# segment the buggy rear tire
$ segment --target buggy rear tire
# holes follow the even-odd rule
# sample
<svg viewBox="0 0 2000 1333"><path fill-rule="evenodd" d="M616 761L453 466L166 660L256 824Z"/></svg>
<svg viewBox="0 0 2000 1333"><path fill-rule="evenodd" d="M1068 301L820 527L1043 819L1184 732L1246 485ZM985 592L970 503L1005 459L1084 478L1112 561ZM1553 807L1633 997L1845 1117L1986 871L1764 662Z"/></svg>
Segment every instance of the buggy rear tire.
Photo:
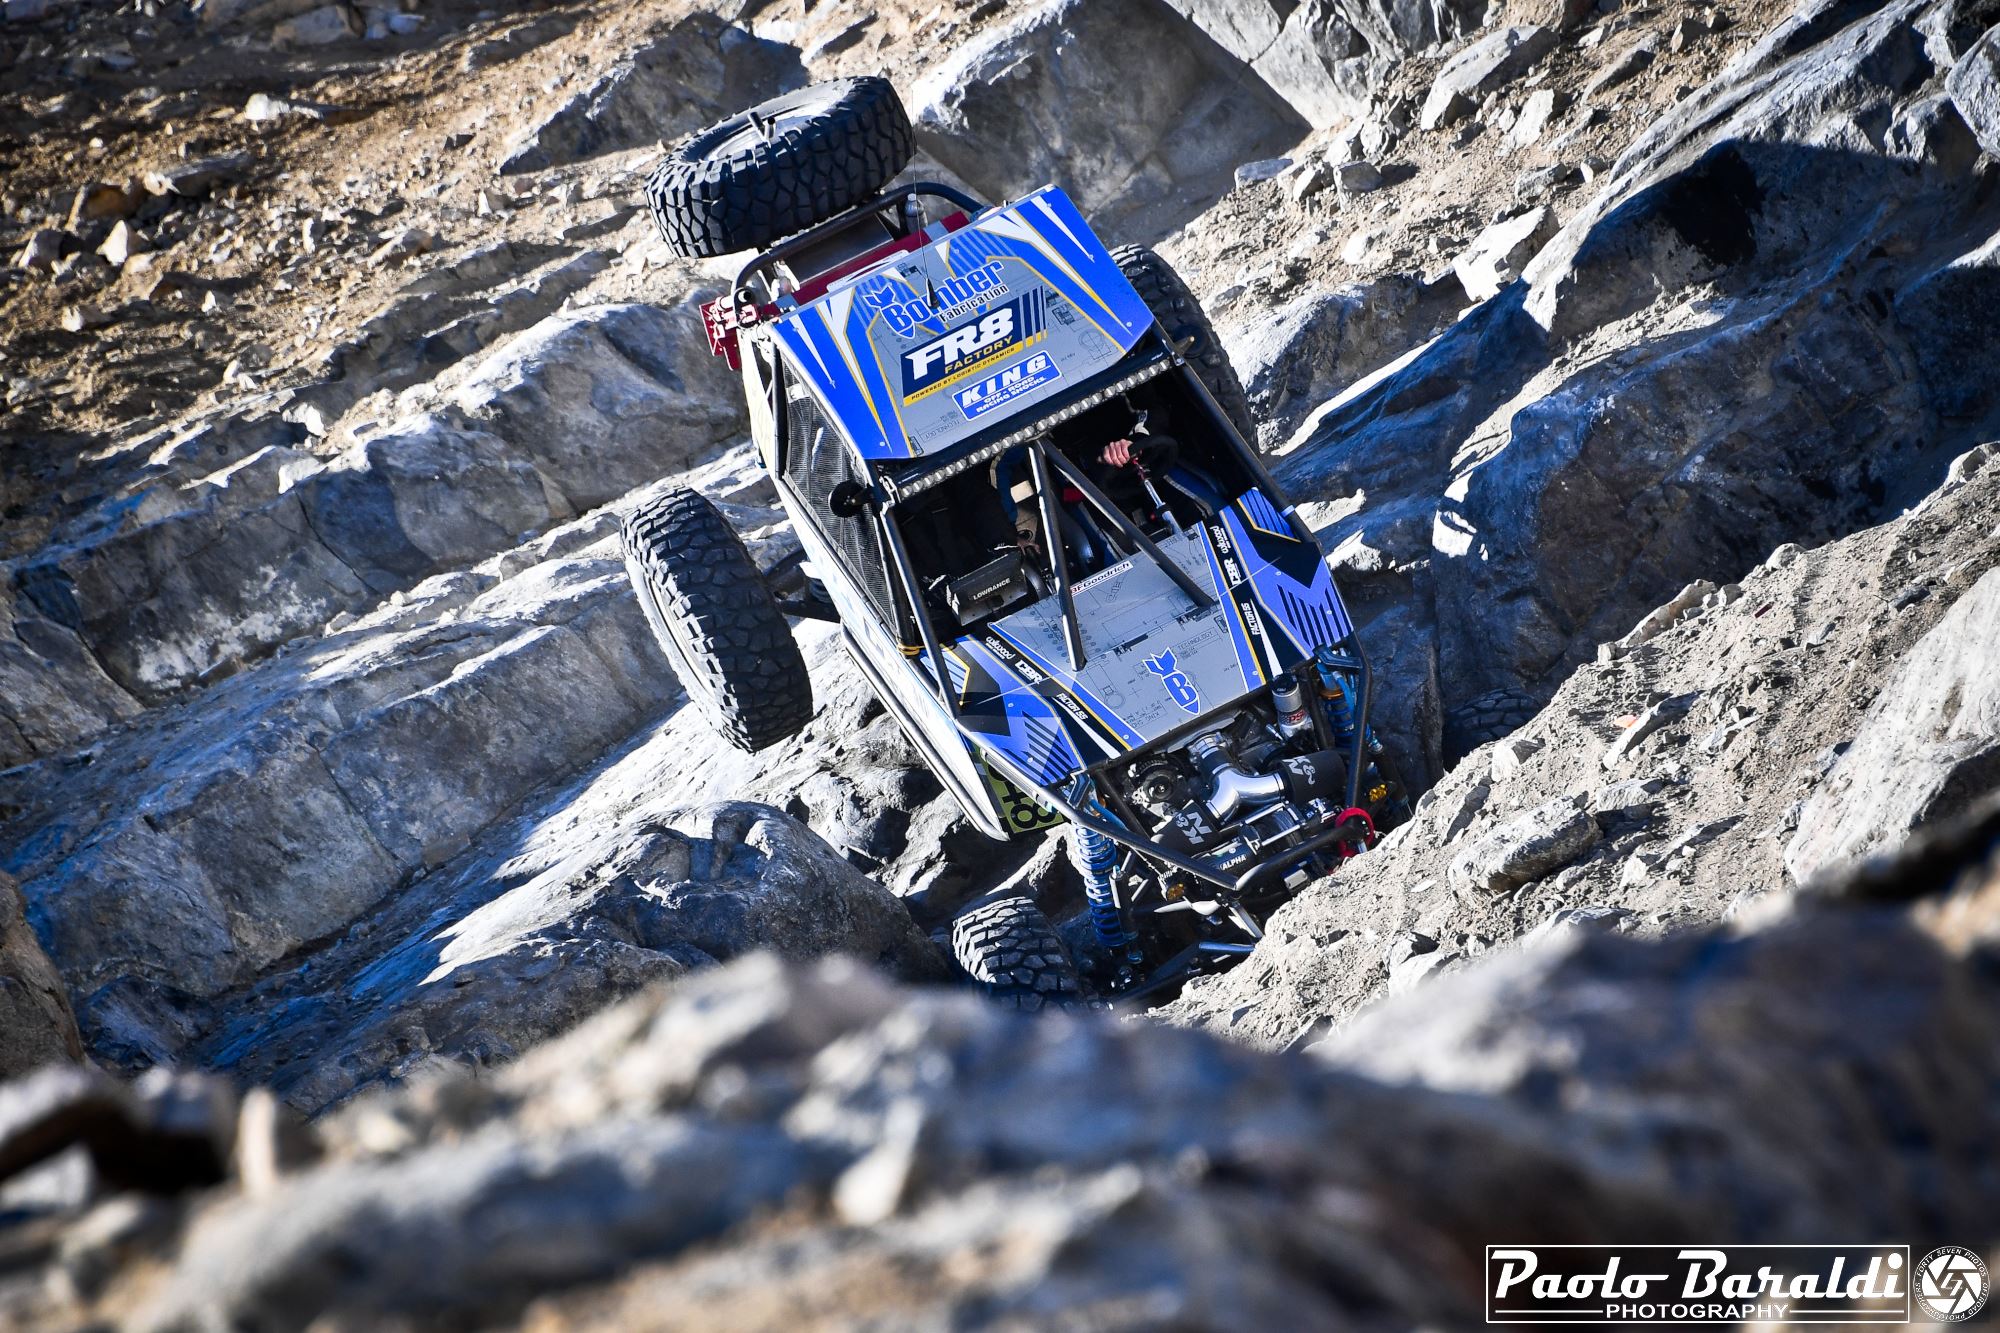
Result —
<svg viewBox="0 0 2000 1333"><path fill-rule="evenodd" d="M812 690L805 662L787 621L743 543L714 505L698 492L677 488L634 511L622 525L622 545L626 568L647 619L690 696L718 732L741 751L755 752L799 733L813 716Z"/></svg>
<svg viewBox="0 0 2000 1333"><path fill-rule="evenodd" d="M1191 338L1185 354L1189 366L1253 450L1259 448L1256 427L1244 388L1209 320L1191 290L1167 262L1148 247L1133 245L1112 250L1113 260L1176 345Z"/></svg>
<svg viewBox="0 0 2000 1333"><path fill-rule="evenodd" d="M651 212L670 251L683 258L706 258L765 247L835 216L877 194L907 164L914 147L910 121L893 86L880 76L826 81L766 101L695 134L675 146L647 180L646 193Z"/></svg>
<svg viewBox="0 0 2000 1333"><path fill-rule="evenodd" d="M1502 688L1476 697L1449 712L1444 720L1443 736L1446 764L1453 764L1484 744L1504 738L1540 713L1542 704L1536 697L1522 690Z"/></svg>
<svg viewBox="0 0 2000 1333"><path fill-rule="evenodd" d="M1079 973L1047 919L1031 898L1013 895L970 908L952 921L952 951L959 968L997 1004L1021 1011L1037 1011L1047 1008L1072 1010L1084 1008L1085 998Z"/></svg>

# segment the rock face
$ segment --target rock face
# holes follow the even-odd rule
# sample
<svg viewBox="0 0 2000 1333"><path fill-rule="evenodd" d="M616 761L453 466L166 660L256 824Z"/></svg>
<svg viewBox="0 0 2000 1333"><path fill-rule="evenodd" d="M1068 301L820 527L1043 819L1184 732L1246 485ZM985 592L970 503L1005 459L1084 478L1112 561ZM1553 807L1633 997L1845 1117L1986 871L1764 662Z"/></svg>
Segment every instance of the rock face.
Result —
<svg viewBox="0 0 2000 1333"><path fill-rule="evenodd" d="M1285 1046L1350 1023L1397 986L1391 942L1411 933L1436 942L1432 970L1451 971L1564 920L1625 934L1661 934L1783 903L1795 882L1788 852L1822 845L1793 835L1811 824L1839 842L1841 811L1860 827L1852 851L1892 847L1914 819L1964 807L1946 775L1971 758L1960 780L1969 788L1997 731L1978 718L1992 672L1975 668L1991 625L1988 581L2000 563L2000 535L1989 519L2000 485L1990 444L1953 462L1940 489L1904 516L1809 552L1785 546L1743 578L1733 598L1716 588L1638 618L1650 633L1574 672L1542 710L1506 739L1476 748L1419 801L1413 820L1274 915L1257 950L1231 973L1192 984L1159 1015L1265 1045ZM1878 816L1855 797L1877 776L1885 810ZM1956 680L1960 730L1938 736ZM1913 570L1929 595L1909 598ZM1865 743L1872 757L1846 766Z"/></svg>
<svg viewBox="0 0 2000 1333"><path fill-rule="evenodd" d="M81 1061L83 1055L81 1040L62 979L26 922L24 901L16 882L0 872L0 1078L16 1078L46 1064Z"/></svg>
<svg viewBox="0 0 2000 1333"><path fill-rule="evenodd" d="M1395 62L1408 55L1426 52L1481 25L1494 7L1485 0L1311 0L1289 4L1278 0L1169 0L1173 7L1249 68L1314 128L1325 128L1364 112Z"/></svg>
<svg viewBox="0 0 2000 1333"><path fill-rule="evenodd" d="M906 97L921 147L989 198L1016 196L1050 181L1059 184L1111 235L1150 238L1231 188L1238 163L1275 156L1303 135L1308 127L1260 81L1240 73L1195 30L1164 7L1136 0L1089 3L1055 0L969 44L933 71Z"/></svg>
<svg viewBox="0 0 2000 1333"><path fill-rule="evenodd" d="M601 801L566 793L549 805L573 818L590 808L605 831L546 852L534 846L532 830L543 811L518 822L512 843L500 835L439 871L424 914L392 907L370 919L369 940L352 940L318 955L311 993L301 995L291 977L273 978L228 998L198 1061L271 1086L293 1105L317 1111L363 1087L441 1063L499 1064L647 984L765 948L797 962L842 952L912 981L946 979L945 959L889 892L854 869L802 825L770 807L733 803L680 813L643 800L632 810L602 810Z"/></svg>
<svg viewBox="0 0 2000 1333"><path fill-rule="evenodd" d="M506 175L537 171L605 153L673 141L729 114L805 84L807 80L795 50L760 38L703 13L680 21L664 34L611 65L508 148L500 169Z"/></svg>
<svg viewBox="0 0 2000 1333"><path fill-rule="evenodd" d="M1826 784L1808 801L1786 853L1787 868L1801 882L1856 856L1893 848L1917 828L1962 814L1983 794L2000 787L2000 609L2000 573L1987 572L1894 670Z"/></svg>
<svg viewBox="0 0 2000 1333"><path fill-rule="evenodd" d="M1676 590L1701 578L1727 584L1782 541L1820 542L1864 526L1936 485L1947 460L1995 431L1990 378L1971 369L1988 332L1969 330L1972 351L1955 357L1929 309L1955 312L1995 271L1977 258L2000 229L1956 113L1941 99L1956 66L1917 35L1925 24L1950 23L1949 7L1907 2L1821 9L1781 27L1656 121L1526 268L1521 285L1491 298L1406 363L1321 407L1300 431L1279 474L1296 495L1326 503L1322 541L1336 551L1351 541L1385 553L1388 573L1357 578L1357 599L1391 616L1402 635L1432 633L1445 711L1497 689L1551 685ZM1860 124L1905 126L1876 148Z"/></svg>
<svg viewBox="0 0 2000 1333"><path fill-rule="evenodd" d="M1099 1318L1106 1309L1141 1308L1145 1325L1384 1328L1476 1321L1485 1238L1530 1232L1551 1242L1669 1233L1748 1243L1932 1228L1991 1244L1999 1005L1989 958L1999 923L1991 878L1931 907L1806 905L1745 934L1707 930L1656 943L1573 930L1419 988L1309 1058L1266 1055L1199 1035L1090 1015L1024 1021L961 994L910 994L844 962L790 968L763 954L627 1002L485 1080L458 1074L356 1103L320 1123L325 1158L175 1207L104 1263L92 1283L31 1286L13 1307L78 1323L98 1309L136 1310L142 1327L513 1321L530 1305L543 1325L737 1327ZM1899 1108L1895 1121L1854 1111L1856 1079Z"/></svg>

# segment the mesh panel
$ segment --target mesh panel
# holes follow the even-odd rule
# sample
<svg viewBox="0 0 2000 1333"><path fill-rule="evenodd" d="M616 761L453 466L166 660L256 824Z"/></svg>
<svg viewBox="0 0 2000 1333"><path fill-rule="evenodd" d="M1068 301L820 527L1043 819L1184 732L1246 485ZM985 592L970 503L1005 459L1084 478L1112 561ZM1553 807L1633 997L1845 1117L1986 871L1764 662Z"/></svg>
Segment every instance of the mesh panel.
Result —
<svg viewBox="0 0 2000 1333"><path fill-rule="evenodd" d="M851 453L826 422L810 394L791 399L787 405L784 467L785 475L810 510L820 530L837 551L842 565L885 619L893 619L894 602L877 526L872 517L854 518L835 516L827 506L834 488L847 479L865 486L868 480L854 465Z"/></svg>

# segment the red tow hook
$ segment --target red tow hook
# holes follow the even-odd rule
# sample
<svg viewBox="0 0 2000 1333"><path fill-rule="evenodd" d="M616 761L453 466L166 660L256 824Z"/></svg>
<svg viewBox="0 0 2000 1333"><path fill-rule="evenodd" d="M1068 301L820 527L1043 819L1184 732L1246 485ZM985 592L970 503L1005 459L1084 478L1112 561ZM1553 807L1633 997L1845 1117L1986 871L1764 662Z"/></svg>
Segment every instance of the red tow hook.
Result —
<svg viewBox="0 0 2000 1333"><path fill-rule="evenodd" d="M1341 858L1345 859L1357 853L1348 850L1354 841L1361 842L1363 850L1372 849L1380 839L1373 823L1372 818L1364 808L1352 807L1341 812L1335 819L1336 825L1344 825L1358 819L1362 827L1359 838L1351 840L1344 839L1335 845L1340 849Z"/></svg>

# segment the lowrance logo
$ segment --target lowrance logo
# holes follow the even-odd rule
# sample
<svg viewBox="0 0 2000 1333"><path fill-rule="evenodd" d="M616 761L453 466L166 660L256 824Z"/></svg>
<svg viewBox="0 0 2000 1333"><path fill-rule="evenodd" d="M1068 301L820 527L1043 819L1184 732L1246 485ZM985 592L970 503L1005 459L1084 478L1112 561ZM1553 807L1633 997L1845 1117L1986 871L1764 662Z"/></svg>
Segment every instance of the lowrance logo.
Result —
<svg viewBox="0 0 2000 1333"><path fill-rule="evenodd" d="M997 373L977 380L954 393L953 397L961 411L968 420L976 420L994 410L1060 378L1060 373L1048 352L1036 352L1024 360Z"/></svg>
<svg viewBox="0 0 2000 1333"><path fill-rule="evenodd" d="M988 368L1004 356L1038 341L1045 331L1041 291L1035 290L943 335L902 354L904 401L912 402Z"/></svg>

